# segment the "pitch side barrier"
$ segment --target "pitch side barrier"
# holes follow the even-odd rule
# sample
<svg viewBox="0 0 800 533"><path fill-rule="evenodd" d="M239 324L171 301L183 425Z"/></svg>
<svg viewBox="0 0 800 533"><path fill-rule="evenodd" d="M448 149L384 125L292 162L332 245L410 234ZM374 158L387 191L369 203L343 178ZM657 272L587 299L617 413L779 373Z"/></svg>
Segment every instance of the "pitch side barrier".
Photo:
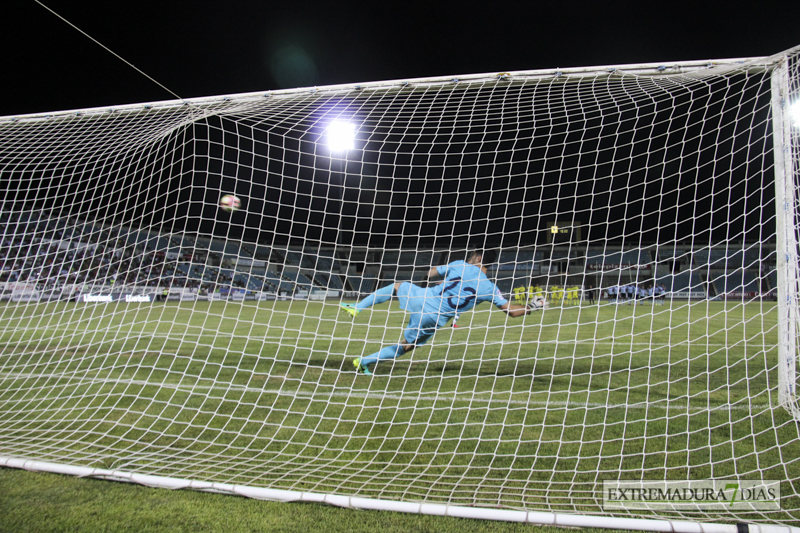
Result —
<svg viewBox="0 0 800 533"><path fill-rule="evenodd" d="M157 301L161 290L151 287L123 286L105 286L101 287L82 284L41 284L17 282L0 283L0 301L7 302L24 303L68 301L76 302L97 303L122 302L134 303L151 302Z"/></svg>
<svg viewBox="0 0 800 533"><path fill-rule="evenodd" d="M759 291L734 291L720 294L714 299L723 300L777 300L777 291L757 292Z"/></svg>
<svg viewBox="0 0 800 533"><path fill-rule="evenodd" d="M228 288L210 292L193 288L179 288L165 289L161 287L141 287L129 285L119 286L103 286L80 284L52 285L39 285L31 283L4 282L0 284L0 302L25 303L54 302L70 302L91 304L102 303L147 303L176 301L180 302L203 301L263 301L290 300L294 297L286 292L278 294L273 292L252 291L236 288L232 289ZM321 298L317 292L310 295L306 294L303 299L326 299L334 297L326 294Z"/></svg>
<svg viewBox="0 0 800 533"><path fill-rule="evenodd" d="M39 285L28 283L0 282L0 302L26 303L60 301L82 303L134 303L212 301L281 301L296 300L325 301L345 299L360 299L368 294L355 291L325 290L286 292L254 291L237 288L232 289L228 288L211 292L195 288L171 288L127 286L93 286L77 284L71 285ZM669 300L770 300L776 298L776 292L730 292L711 297L703 291L678 291L665 293L663 298ZM577 303L583 299L586 289L576 286L554 291L545 292L550 303L573 301ZM519 301L535 293L527 287L517 287L506 297ZM607 292L603 289L593 289L597 292L598 300L608 300Z"/></svg>

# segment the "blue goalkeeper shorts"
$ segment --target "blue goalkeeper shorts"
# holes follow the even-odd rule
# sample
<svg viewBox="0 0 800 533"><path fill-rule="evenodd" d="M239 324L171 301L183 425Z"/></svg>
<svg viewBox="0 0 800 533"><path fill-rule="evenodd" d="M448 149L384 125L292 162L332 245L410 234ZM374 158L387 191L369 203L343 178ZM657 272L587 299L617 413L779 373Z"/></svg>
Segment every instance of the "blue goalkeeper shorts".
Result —
<svg viewBox="0 0 800 533"><path fill-rule="evenodd" d="M403 282L397 292L400 308L410 312L408 325L403 334L407 343L417 346L422 346L433 336L437 329L447 324L452 317L435 312L426 312L426 300L428 309L439 306L434 304L441 299L440 295L431 292L409 282Z"/></svg>

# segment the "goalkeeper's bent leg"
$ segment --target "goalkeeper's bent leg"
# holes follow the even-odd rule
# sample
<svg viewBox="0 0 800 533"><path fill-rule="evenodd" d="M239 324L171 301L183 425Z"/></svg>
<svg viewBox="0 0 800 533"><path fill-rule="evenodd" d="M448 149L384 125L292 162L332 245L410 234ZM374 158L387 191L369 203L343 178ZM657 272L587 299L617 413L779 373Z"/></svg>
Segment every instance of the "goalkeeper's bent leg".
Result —
<svg viewBox="0 0 800 533"><path fill-rule="evenodd" d="M359 311L370 307L376 304L379 304L390 300L395 290L395 284L391 284L376 291L357 303L355 308Z"/></svg>
<svg viewBox="0 0 800 533"><path fill-rule="evenodd" d="M402 346L398 344L399 345L388 346L371 355L361 358L361 365L371 365L378 362L380 360L392 360L406 353Z"/></svg>

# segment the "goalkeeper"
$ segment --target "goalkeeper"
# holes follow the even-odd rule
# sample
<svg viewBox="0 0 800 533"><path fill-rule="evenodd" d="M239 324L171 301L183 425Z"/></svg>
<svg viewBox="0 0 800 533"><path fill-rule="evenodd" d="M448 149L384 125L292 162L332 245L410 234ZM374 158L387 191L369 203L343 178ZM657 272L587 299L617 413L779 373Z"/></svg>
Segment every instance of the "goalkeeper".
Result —
<svg viewBox="0 0 800 533"><path fill-rule="evenodd" d="M410 312L409 323L399 344L388 346L373 354L353 361L357 371L368 375L372 374L370 367L381 360L393 360L426 343L438 329L446 325L452 318L469 310L479 303L489 301L512 317L520 317L545 307L545 300L539 299L526 306L511 303L502 296L498 288L486 275L486 266L494 263L497 253L492 250L472 250L467 257L467 261L457 261L431 269L428 273L428 278L443 276L445 280L439 284L423 288L408 282L398 282L379 289L356 304L339 304L348 313L354 318L363 310L398 296L401 309Z"/></svg>

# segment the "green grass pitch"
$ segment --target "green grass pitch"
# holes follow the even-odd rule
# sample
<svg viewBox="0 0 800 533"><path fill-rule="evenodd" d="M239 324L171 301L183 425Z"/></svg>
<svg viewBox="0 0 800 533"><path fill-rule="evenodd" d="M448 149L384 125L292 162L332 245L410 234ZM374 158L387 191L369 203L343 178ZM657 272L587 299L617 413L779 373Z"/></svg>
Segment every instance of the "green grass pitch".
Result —
<svg viewBox="0 0 800 533"><path fill-rule="evenodd" d="M352 359L399 340L406 319L395 303L381 305L350 320L333 302L287 302L127 304L2 304L0 317L0 455L227 483L378 498L561 512L599 513L598 486L605 479L698 479L727 477L783 480L784 512L768 516L770 520L798 520L798 425L777 403L777 311L773 303L675 302L662 306L599 305L558 307L515 320L485 304L461 317L458 328L441 329L429 344L392 363L379 363L372 378L355 374ZM696 515L700 519L726 520L726 516Z"/></svg>
<svg viewBox="0 0 800 533"><path fill-rule="evenodd" d="M248 533L259 532L282 533L304 533L316 531L351 533L428 533L564 533L565 528L540 526L534 529L527 524L464 519L436 516L374 511L361 511L318 504L289 504L192 491L155 490L137 485L46 473L0 468L0 508L3 512L0 522L0 533L128 532L211 533ZM582 529L580 533L608 533L607 529Z"/></svg>

